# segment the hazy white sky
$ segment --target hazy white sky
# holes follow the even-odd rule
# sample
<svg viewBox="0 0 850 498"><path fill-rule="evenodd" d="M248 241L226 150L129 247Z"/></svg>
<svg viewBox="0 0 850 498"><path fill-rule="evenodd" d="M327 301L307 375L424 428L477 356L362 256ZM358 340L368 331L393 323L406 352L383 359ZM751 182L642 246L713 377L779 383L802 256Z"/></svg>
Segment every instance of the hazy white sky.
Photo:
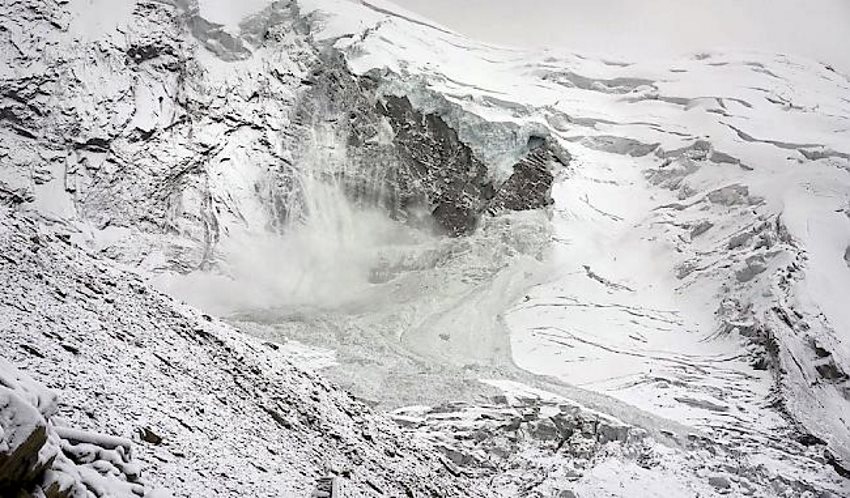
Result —
<svg viewBox="0 0 850 498"><path fill-rule="evenodd" d="M850 74L850 0L392 0L397 4L474 38L503 45L533 47L562 47L582 53L630 58L645 54L669 56L706 50L741 49L802 55L831 64Z"/></svg>

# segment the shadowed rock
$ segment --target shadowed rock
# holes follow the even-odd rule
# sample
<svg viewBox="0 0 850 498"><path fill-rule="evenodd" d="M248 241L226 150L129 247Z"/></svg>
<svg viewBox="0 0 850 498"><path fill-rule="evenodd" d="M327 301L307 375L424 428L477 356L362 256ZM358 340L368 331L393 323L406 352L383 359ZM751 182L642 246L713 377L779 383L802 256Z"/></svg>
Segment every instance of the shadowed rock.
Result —
<svg viewBox="0 0 850 498"><path fill-rule="evenodd" d="M473 231L486 202L493 197L494 190L487 176L487 168L459 138L456 131L437 115L423 113L415 109L406 97L387 96L378 106L379 113L388 118L395 133L393 141L401 161L396 189L406 206L419 192L423 193L433 208L431 212L437 223L450 235L463 235Z"/></svg>
<svg viewBox="0 0 850 498"><path fill-rule="evenodd" d="M296 121L306 130L306 143L313 139L310 130L324 129L345 145L349 164L340 172L331 174L333 180L342 182L348 196L360 205L376 205L387 211L391 217L403 221L420 220L418 213L427 213L441 233L451 236L460 236L472 233L485 213L495 214L504 210L524 210L541 208L553 203L550 194L553 177L550 171L556 163L568 164L569 154L547 138L533 136L528 143L526 156L514 166L513 174L498 189L494 186L487 166L471 147L461 139L457 130L438 113L418 109L407 96L381 94L382 74L354 76L338 52L330 50L322 54L323 62L305 82L310 88L299 102Z"/></svg>
<svg viewBox="0 0 850 498"><path fill-rule="evenodd" d="M554 177L551 171L552 167L556 163L566 166L569 160L568 156L564 156L549 140L539 137L532 137L529 141L530 152L513 167L513 173L502 185L488 206L488 210L492 215L504 210L521 211L542 208L550 205L554 202L551 196L551 190Z"/></svg>
<svg viewBox="0 0 850 498"><path fill-rule="evenodd" d="M35 418L30 419L28 413L22 413L25 409L22 403L15 403L7 398L8 403L0 406L0 416L2 440L0 440L4 449L0 453L0 492L3 496L22 489L27 489L34 485L50 462L40 461L39 454L47 441L46 429L42 419L40 423ZM17 437L25 434L24 438Z"/></svg>

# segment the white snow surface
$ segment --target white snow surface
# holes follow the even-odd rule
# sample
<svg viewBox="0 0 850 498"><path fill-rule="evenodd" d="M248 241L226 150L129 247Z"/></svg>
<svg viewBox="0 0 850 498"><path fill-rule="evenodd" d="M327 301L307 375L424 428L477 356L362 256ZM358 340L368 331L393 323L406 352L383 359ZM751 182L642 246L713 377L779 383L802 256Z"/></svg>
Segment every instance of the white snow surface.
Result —
<svg viewBox="0 0 850 498"><path fill-rule="evenodd" d="M132 448L150 491L160 487L178 496L308 496L322 478L345 474L349 490L361 496L401 495L405 489L418 495L474 496L485 495L475 484L450 473L434 448L414 440L391 422L321 378L293 365L277 345L255 340L148 287L138 276L125 272L67 242L67 235L3 208L0 212L0 276L6 284L0 290L0 345L5 359L0 364L0 401L7 385L20 392L33 407L31 419L39 417L35 407L65 421L57 430L61 438L79 443ZM57 406L48 391L5 367L7 359L61 396ZM82 491L78 496L122 496L126 494ZM89 436L64 424L104 434Z"/></svg>
<svg viewBox="0 0 850 498"><path fill-rule="evenodd" d="M15 49L33 55L26 67L4 63L3 78L38 76L71 35L80 43L97 38L105 52L81 45L75 86L64 96L85 123L79 143L117 129L111 157L94 147L59 152L37 147L19 129L4 127L0 188L30 198L29 213L98 253L94 259L51 241L52 269L67 251L76 266L60 283L74 286L74 315L59 312L65 297L35 275L48 273L28 266L27 278L4 290L7 356L83 409L64 408L79 425L133 438L135 426L153 424L166 435L166 447L140 446L153 481L186 496L211 488L223 495L277 496L305 492L321 477L325 450L341 460L352 458L322 434L282 431L264 409L269 383L293 390L345 436L356 437L343 394L289 364L323 372L364 398L392 408L498 395L578 406L581 412L649 433L647 441L599 445L589 457L525 446L516 460L528 474L503 472L501 486L471 490L512 496L533 491L516 485L530 475L541 476L539 493L572 490L578 496L848 496L850 485L832 467L850 468L850 313L846 305L850 288L850 79L816 62L784 55L707 53L669 62L610 62L557 51L534 52L478 43L383 1L299 0L299 9L313 30L306 40L288 28L275 33L275 45L261 45L256 36L287 2L188 2L210 24L186 40L185 29L153 16L120 37L114 27L126 21L126 10L98 20L72 0L63 37L32 21L32 38ZM280 242L272 233L274 168L291 148L287 112L315 54L311 43L338 48L355 73L384 72L386 91L406 94L417 107L441 114L504 179L519 149L475 132L479 120L506 128L521 146L529 134L547 134L574 156L569 168L557 171L550 210L490 218L467 240L437 240L382 223L392 235L374 240L371 227L333 191L313 198L332 218ZM240 328L269 342L255 342L152 291L154 311L145 312L142 281L120 283L119 301L131 310L125 324L114 326L116 307L76 276L117 271L102 255L131 265L188 300L233 315ZM410 411L401 421L423 423L420 444L437 448L481 414L474 408ZM123 52L152 38L186 51L188 83L156 66L129 73ZM160 192L150 179L164 166L204 168L208 182L174 189L167 212L145 213L145 199ZM365 418L392 436L370 452L394 448L409 435L355 404ZM373 252L381 254L388 281L372 284L360 275ZM54 320L69 320L77 356L52 334ZM390 472L407 466L379 455L375 479L392 487ZM100 185L103 177L127 188L79 193L73 183ZM206 271L214 262L248 276L231 287L227 275ZM348 230L339 246L315 240L336 225ZM309 273L307 299L278 302L304 288L289 277ZM141 153L130 138L152 130L155 138ZM34 231L15 217L3 221L10 233ZM115 160L139 166L127 184ZM259 365L260 375L236 364L232 352ZM169 230L132 225L147 214ZM312 385L336 401L307 401ZM189 335L161 325L173 313ZM218 230L220 246L210 246L211 226ZM359 249L336 261L335 249ZM45 357L15 348L27 342ZM408 454L419 466L413 473L435 470ZM33 341L28 327L47 331ZM174 265L195 272L175 277ZM103 357L94 344L122 358ZM576 464L574 475L554 472ZM25 251L20 240L9 257ZM40 95L37 105L57 105ZM3 60L18 60L10 47Z"/></svg>
<svg viewBox="0 0 850 498"><path fill-rule="evenodd" d="M387 7L359 9L347 1L307 0L301 6L326 13L319 34L346 53L355 72L387 68L489 121L543 126L575 156L569 171L560 172L554 189L553 232L547 279L504 313L517 366L611 396L646 411L715 434L765 443L780 433L793 438L787 415L829 444L845 465L850 457L847 370L850 366L850 330L846 302L850 289L850 78L821 64L785 55L706 53L663 63L614 63L556 51L532 52L484 45ZM760 340L776 363L753 368Z"/></svg>

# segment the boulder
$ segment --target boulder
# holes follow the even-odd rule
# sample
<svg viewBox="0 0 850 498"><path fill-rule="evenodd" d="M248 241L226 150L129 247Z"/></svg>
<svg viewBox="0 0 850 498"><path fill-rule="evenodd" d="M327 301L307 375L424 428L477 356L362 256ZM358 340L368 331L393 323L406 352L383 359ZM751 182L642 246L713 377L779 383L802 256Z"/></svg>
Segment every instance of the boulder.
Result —
<svg viewBox="0 0 850 498"><path fill-rule="evenodd" d="M56 456L48 451L41 453L47 442L46 422L38 411L14 392L6 387L0 387L0 492L4 496L13 491L30 488L37 481Z"/></svg>

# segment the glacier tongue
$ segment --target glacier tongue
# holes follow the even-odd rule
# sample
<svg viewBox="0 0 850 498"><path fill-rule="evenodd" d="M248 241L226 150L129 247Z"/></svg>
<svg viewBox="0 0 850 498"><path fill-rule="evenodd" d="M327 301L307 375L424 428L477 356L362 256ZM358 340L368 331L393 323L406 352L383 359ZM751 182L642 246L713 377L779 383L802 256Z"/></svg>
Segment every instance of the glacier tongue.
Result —
<svg viewBox="0 0 850 498"><path fill-rule="evenodd" d="M61 407L76 426L134 437L154 482L181 494L295 495L349 483L360 493L529 496L846 496L850 463L850 319L845 302L850 292L850 79L824 65L780 55L707 53L670 62L612 63L554 51L534 52L480 44L380 0L223 1L205 0L95 2L97 15L83 2L19 1L3 4L0 180L2 268L12 284L2 290L3 354L79 405ZM221 315L256 341L159 295L121 270L130 268L174 296ZM288 361L328 377L394 420L396 427L316 376L291 367Z"/></svg>

